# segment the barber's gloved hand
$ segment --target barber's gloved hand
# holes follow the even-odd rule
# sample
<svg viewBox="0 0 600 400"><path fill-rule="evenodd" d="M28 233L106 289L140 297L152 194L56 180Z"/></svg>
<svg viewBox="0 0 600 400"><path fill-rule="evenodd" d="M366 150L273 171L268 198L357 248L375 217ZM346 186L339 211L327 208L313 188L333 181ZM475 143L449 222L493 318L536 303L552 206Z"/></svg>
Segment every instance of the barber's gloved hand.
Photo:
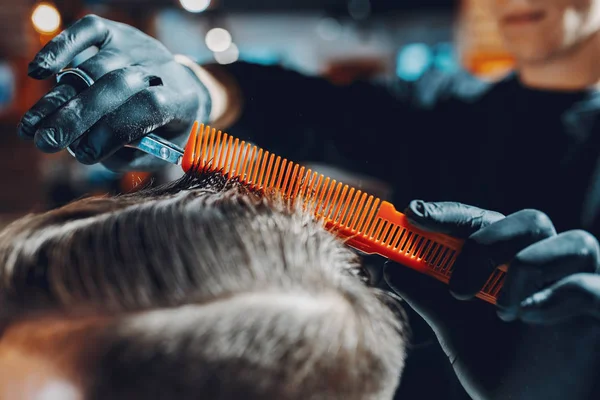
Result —
<svg viewBox="0 0 600 400"><path fill-rule="evenodd" d="M524 210L508 216L457 203L428 203L413 200L405 213L412 223L424 229L467 239L456 262L449 286L397 264L388 262L385 268L385 276L388 283L433 329L461 382L474 399L585 399L600 398L600 252L597 240L588 232L577 230L557 234L551 220L543 213L533 210ZM474 298L496 267L508 263L508 273L496 306Z"/></svg>
<svg viewBox="0 0 600 400"><path fill-rule="evenodd" d="M131 26L90 15L78 21L53 39L37 54L29 66L29 76L36 79L48 79L70 64L78 54L90 47L97 46L100 52L78 66L95 80L95 84L79 93L70 85L58 84L24 115L19 126L19 135L26 139L33 139L39 149L48 153L57 152L72 144L78 160L86 164L101 162L113 170L136 168L143 169L155 166L157 161L150 156L123 146L153 131L162 136L179 144L183 144L194 121L207 119L210 112L210 100L207 90L191 71L174 60L174 56L159 42Z"/></svg>

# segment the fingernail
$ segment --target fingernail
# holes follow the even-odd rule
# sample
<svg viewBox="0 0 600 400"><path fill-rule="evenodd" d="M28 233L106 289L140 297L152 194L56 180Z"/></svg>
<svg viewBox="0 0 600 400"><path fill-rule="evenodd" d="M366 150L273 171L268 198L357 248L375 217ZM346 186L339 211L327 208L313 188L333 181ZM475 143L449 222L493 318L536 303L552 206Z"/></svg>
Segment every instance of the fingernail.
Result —
<svg viewBox="0 0 600 400"><path fill-rule="evenodd" d="M515 318L510 314L508 314L504 312L497 312L498 318L504 322L511 322L515 320Z"/></svg>
<svg viewBox="0 0 600 400"><path fill-rule="evenodd" d="M30 128L21 121L17 126L17 132L20 137L26 139L30 139L33 137L34 133Z"/></svg>
<svg viewBox="0 0 600 400"><path fill-rule="evenodd" d="M452 296L457 299L463 301L470 300L474 298L475 297L471 293L467 293L467 291L468 290L460 288L462 289L454 290L449 290Z"/></svg>
<svg viewBox="0 0 600 400"><path fill-rule="evenodd" d="M521 302L520 305L523 308L531 307L535 302L533 298L531 297L529 297Z"/></svg>
<svg viewBox="0 0 600 400"><path fill-rule="evenodd" d="M35 63L36 62L32 62L28 64L28 75L30 75L38 71L40 68L39 64Z"/></svg>
<svg viewBox="0 0 600 400"><path fill-rule="evenodd" d="M53 128L44 128L46 129L39 130L36 135L36 139L35 143L38 148L43 151L47 151L51 152L59 150L59 145L56 138L56 130Z"/></svg>
<svg viewBox="0 0 600 400"><path fill-rule="evenodd" d="M92 148L85 146L79 146L75 151L75 155L78 161L84 164L93 164L96 157Z"/></svg>
<svg viewBox="0 0 600 400"><path fill-rule="evenodd" d="M416 210L422 213L423 213L425 209L424 202L421 200L417 200L415 206Z"/></svg>
<svg viewBox="0 0 600 400"><path fill-rule="evenodd" d="M515 320L518 316L518 309L517 311L509 309L498 304L497 305L497 314L499 318L505 322L510 322Z"/></svg>
<svg viewBox="0 0 600 400"><path fill-rule="evenodd" d="M519 306L523 308L528 308L533 307L545 301L549 298L551 294L551 290L543 290L545 291L538 292L522 301Z"/></svg>
<svg viewBox="0 0 600 400"><path fill-rule="evenodd" d="M34 62L33 62L28 65L28 75L33 78L42 79L50 75L51 73L44 68L43 68L38 64Z"/></svg>
<svg viewBox="0 0 600 400"><path fill-rule="evenodd" d="M420 200L415 200L413 201L412 201L409 208L415 216L422 217L424 216L425 208L424 201Z"/></svg>

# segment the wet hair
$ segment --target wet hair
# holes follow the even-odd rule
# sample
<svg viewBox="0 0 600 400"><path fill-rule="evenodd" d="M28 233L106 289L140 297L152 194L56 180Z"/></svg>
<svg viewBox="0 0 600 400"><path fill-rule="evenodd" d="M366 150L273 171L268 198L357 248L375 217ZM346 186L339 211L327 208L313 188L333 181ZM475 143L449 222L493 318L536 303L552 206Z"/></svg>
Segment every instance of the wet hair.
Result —
<svg viewBox="0 0 600 400"><path fill-rule="evenodd" d="M302 209L290 206L273 195L257 192L220 174L197 171L176 182L127 195L81 199L51 212L23 217L0 233L0 308L5 324L27 316L56 313L74 318L92 315L109 316L110 320L81 351L81 371L85 378L88 399L200 399L392 399L404 362L404 325L385 294L365 284L357 256Z"/></svg>

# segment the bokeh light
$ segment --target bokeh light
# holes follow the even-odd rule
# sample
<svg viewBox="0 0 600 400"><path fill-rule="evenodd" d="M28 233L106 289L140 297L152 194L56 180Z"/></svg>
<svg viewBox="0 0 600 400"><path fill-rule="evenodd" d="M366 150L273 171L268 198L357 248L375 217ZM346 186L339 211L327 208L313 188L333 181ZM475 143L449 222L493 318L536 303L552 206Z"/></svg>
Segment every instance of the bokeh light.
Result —
<svg viewBox="0 0 600 400"><path fill-rule="evenodd" d="M40 3L34 10L31 17L32 22L34 27L39 33L46 34L50 34L56 32L60 28L61 22L61 16L58 10L53 5L45 3Z"/></svg>
<svg viewBox="0 0 600 400"><path fill-rule="evenodd" d="M211 2L211 0L180 0L180 3L183 8L187 11L194 13L199 13L204 11L210 6Z"/></svg>
<svg viewBox="0 0 600 400"><path fill-rule="evenodd" d="M237 61L239 57L239 49L233 42L225 51L221 52L215 52L214 55L215 60L220 64L230 64Z"/></svg>
<svg viewBox="0 0 600 400"><path fill-rule="evenodd" d="M222 52L226 50L231 46L232 42L232 37L230 33L226 29L220 28L214 28L207 32L205 40L207 46L211 51L216 52Z"/></svg>

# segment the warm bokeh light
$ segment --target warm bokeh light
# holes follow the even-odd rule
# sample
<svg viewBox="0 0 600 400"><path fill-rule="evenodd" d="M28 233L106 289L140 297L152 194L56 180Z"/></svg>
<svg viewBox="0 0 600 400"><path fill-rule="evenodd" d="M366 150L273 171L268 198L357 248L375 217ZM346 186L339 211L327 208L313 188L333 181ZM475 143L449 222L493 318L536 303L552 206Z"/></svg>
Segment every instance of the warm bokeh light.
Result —
<svg viewBox="0 0 600 400"><path fill-rule="evenodd" d="M231 46L232 42L232 37L230 33L226 29L220 28L214 28L207 32L205 40L207 46L211 51L216 52L222 52L226 50Z"/></svg>
<svg viewBox="0 0 600 400"><path fill-rule="evenodd" d="M61 22L61 17L59 11L53 5L45 3L40 3L34 10L31 17L34 27L39 33L46 34L50 34L56 32L60 28Z"/></svg>
<svg viewBox="0 0 600 400"><path fill-rule="evenodd" d="M237 61L239 57L239 49L233 42L226 50L222 52L218 52L214 53L214 57L216 61L220 64L229 64L233 63Z"/></svg>
<svg viewBox="0 0 600 400"><path fill-rule="evenodd" d="M180 3L183 8L187 11L195 13L199 13L204 11L210 6L211 0L180 0Z"/></svg>

